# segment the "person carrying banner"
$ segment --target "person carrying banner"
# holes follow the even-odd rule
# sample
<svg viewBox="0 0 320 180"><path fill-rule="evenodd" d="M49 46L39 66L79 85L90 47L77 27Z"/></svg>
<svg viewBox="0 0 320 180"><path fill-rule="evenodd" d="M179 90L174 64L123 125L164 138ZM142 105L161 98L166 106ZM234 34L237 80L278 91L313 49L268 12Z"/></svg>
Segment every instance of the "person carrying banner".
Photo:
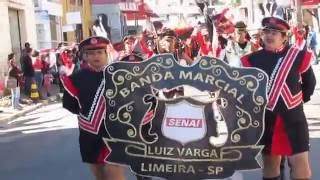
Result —
<svg viewBox="0 0 320 180"><path fill-rule="evenodd" d="M167 28L164 28L158 35L157 39L156 40L157 48L157 52L158 54L165 53L172 53L175 57L179 64L185 65L189 65L193 63L193 61L184 51L181 44L179 39L175 31L171 29Z"/></svg>
<svg viewBox="0 0 320 180"><path fill-rule="evenodd" d="M311 172L309 162L309 140L308 127L305 115L303 111L303 103L309 101L310 97L313 93L315 88L315 77L311 66L312 54L307 51L298 49L294 46L289 46L287 42L288 38L289 25L282 19L275 17L267 17L262 20L262 37L264 44L263 49L245 56L241 58L242 65L246 67L255 67L264 70L269 76L269 81L267 87L269 101L267 105L265 116L265 131L260 143L264 145L263 156L264 165L263 172L263 180L275 180L280 179L280 166L281 156L288 156L291 166L291 179L311 179Z"/></svg>
<svg viewBox="0 0 320 180"><path fill-rule="evenodd" d="M80 42L79 48L83 53L83 57L86 62L88 62L88 67L82 69L76 73L70 76L64 75L60 77L65 88L65 91L63 97L63 107L73 113L78 115L78 120L80 133L79 142L81 155L83 162L88 163L92 172L97 180L114 179L121 180L125 179L122 167L116 165L108 164L105 160L111 151L105 144L102 138L104 134L103 120L105 116L105 100L103 95L104 91L103 69L108 63L107 46L109 45L110 41L104 37L94 36Z"/></svg>

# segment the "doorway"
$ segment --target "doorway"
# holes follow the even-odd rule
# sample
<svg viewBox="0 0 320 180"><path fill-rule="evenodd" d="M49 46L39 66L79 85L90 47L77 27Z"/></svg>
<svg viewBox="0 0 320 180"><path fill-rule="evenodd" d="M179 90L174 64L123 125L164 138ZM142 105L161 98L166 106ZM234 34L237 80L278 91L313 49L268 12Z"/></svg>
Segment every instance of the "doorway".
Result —
<svg viewBox="0 0 320 180"><path fill-rule="evenodd" d="M16 57L16 59L20 59L22 49L21 35L20 20L19 15L19 11L14 9L9 9L9 13L10 35L11 40L12 52L15 53Z"/></svg>

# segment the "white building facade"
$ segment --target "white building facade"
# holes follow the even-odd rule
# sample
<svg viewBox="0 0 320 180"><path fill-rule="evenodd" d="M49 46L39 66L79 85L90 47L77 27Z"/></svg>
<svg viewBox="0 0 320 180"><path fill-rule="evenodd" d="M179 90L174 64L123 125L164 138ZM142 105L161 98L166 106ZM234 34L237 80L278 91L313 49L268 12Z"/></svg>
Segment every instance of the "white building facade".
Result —
<svg viewBox="0 0 320 180"><path fill-rule="evenodd" d="M107 19L105 24L110 27L110 34L111 40L113 43L117 43L121 41L124 36L127 35L128 32L126 19L124 15L123 11L135 11L137 10L136 1L134 0L92 0L92 19L95 20L100 15L104 15Z"/></svg>
<svg viewBox="0 0 320 180"><path fill-rule="evenodd" d="M24 46L25 42L29 42L33 48L37 48L37 46L34 9L33 0L0 0L0 22L1 26L0 31L0 38L2 43L0 43L0 80L3 80L4 75L6 74L8 69L7 62L7 55L13 51L16 55L18 60L19 60L21 52Z"/></svg>
<svg viewBox="0 0 320 180"><path fill-rule="evenodd" d="M62 4L61 6L60 0L34 0L35 13L36 19L37 44L38 48L41 49L51 48L56 47L59 42L61 42L62 38L62 24L61 20L63 13Z"/></svg>

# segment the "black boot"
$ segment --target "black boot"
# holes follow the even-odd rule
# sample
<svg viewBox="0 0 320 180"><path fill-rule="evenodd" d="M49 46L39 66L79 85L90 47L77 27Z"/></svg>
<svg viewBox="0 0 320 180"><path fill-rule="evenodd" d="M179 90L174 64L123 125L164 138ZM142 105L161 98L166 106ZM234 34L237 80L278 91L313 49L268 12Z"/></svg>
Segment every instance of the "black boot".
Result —
<svg viewBox="0 0 320 180"><path fill-rule="evenodd" d="M285 173L285 169L286 157L282 157L280 165L280 180L286 180Z"/></svg>

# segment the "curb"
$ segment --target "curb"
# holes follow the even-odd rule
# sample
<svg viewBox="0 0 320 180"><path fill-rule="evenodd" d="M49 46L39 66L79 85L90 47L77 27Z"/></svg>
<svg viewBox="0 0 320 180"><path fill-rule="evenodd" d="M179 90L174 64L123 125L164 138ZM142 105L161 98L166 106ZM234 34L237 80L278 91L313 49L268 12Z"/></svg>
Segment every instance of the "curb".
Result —
<svg viewBox="0 0 320 180"><path fill-rule="evenodd" d="M6 117L0 118L0 124L7 124L8 122L13 120L19 117L24 116L24 115L37 109L48 105L57 103L61 102L62 98L62 95L57 94L57 95L53 97L48 100L44 100L40 103L37 103L37 104L33 106L28 108L28 109L20 111L10 116Z"/></svg>
<svg viewBox="0 0 320 180"><path fill-rule="evenodd" d="M41 107L43 106L43 103L40 103L34 106L29 108L30 109L23 110L14 114L10 116L6 117L0 119L0 123L8 123L8 121L14 120L14 119L22 116Z"/></svg>

